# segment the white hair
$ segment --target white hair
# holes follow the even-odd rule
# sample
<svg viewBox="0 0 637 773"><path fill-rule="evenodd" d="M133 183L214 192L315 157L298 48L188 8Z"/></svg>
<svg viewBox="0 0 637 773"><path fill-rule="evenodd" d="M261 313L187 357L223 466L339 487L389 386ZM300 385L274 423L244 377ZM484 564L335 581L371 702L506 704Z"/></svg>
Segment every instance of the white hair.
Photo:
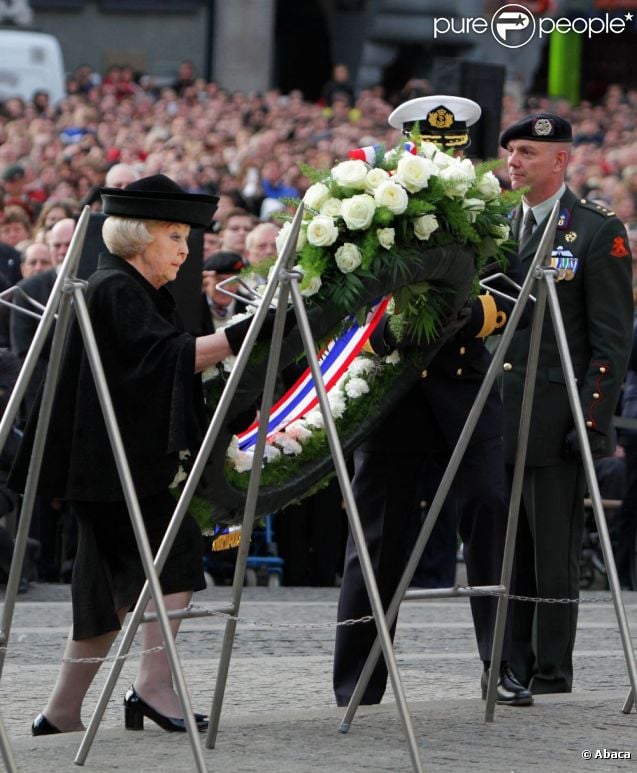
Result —
<svg viewBox="0 0 637 773"><path fill-rule="evenodd" d="M145 220L115 216L109 216L105 221L102 228L102 237L109 251L125 259L129 258L142 252L145 246L151 243L155 238L150 229L152 225L156 225L159 221Z"/></svg>

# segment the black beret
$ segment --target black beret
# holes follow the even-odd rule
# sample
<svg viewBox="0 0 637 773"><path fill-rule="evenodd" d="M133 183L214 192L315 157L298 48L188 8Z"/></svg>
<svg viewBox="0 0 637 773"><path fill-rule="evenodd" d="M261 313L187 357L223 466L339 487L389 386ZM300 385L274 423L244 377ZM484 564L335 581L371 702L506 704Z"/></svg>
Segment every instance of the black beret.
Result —
<svg viewBox="0 0 637 773"><path fill-rule="evenodd" d="M229 251L218 251L209 256L205 261L203 266L204 270L210 271L214 271L220 274L226 274L230 275L239 273L245 266L243 258L240 254Z"/></svg>
<svg viewBox="0 0 637 773"><path fill-rule="evenodd" d="M195 227L205 227L209 225L217 206L218 197L209 195L188 193L172 180L163 174L158 174L134 181L122 189L114 188L101 188L102 203L105 215L139 219L147 219L181 223Z"/></svg>
<svg viewBox="0 0 637 773"><path fill-rule="evenodd" d="M5 168L2 174L2 180L9 182L12 182L24 178L25 174L24 168L17 164L12 164Z"/></svg>
<svg viewBox="0 0 637 773"><path fill-rule="evenodd" d="M539 113L527 117L504 130L500 138L501 147L506 148L510 140L525 139L534 141L553 142L572 142L572 126L566 119L551 113Z"/></svg>

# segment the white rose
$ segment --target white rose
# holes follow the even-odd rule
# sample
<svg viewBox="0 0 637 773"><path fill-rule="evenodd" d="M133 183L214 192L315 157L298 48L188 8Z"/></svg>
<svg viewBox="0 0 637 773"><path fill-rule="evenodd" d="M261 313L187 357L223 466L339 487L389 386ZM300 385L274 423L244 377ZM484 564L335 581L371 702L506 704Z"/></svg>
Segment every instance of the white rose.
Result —
<svg viewBox="0 0 637 773"><path fill-rule="evenodd" d="M331 176L339 186L360 189L364 188L368 170L366 164L361 160L349 160L340 163L331 169Z"/></svg>
<svg viewBox="0 0 637 773"><path fill-rule="evenodd" d="M454 165L455 161L453 157L442 151L436 149L437 151L432 160L439 170L445 169L449 167Z"/></svg>
<svg viewBox="0 0 637 773"><path fill-rule="evenodd" d="M500 224L495 226L492 231L496 245L502 245L510 236L510 228L508 224Z"/></svg>
<svg viewBox="0 0 637 773"><path fill-rule="evenodd" d="M309 297L317 293L322 284L320 276L307 273L304 273L303 278L299 286L301 293L304 297ZM295 269L301 268L297 266Z"/></svg>
<svg viewBox="0 0 637 773"><path fill-rule="evenodd" d="M315 183L308 188L303 197L303 202L309 209L320 210L321 206L329 196L329 190L325 184L321 183Z"/></svg>
<svg viewBox="0 0 637 773"><path fill-rule="evenodd" d="M374 216L376 208L373 197L368 194L359 194L343 200L341 210L341 216L344 220L348 228L352 230L363 230L369 227Z"/></svg>
<svg viewBox="0 0 637 773"><path fill-rule="evenodd" d="M466 175L470 182L475 182L476 178L475 166L471 160L467 158L457 161L459 167Z"/></svg>
<svg viewBox="0 0 637 773"><path fill-rule="evenodd" d="M489 170L478 179L476 187L479 193L488 201L495 199L501 193L501 187L498 178Z"/></svg>
<svg viewBox="0 0 637 773"><path fill-rule="evenodd" d="M345 391L349 398L355 399L369 392L369 385L365 380L359 377L351 377L345 385Z"/></svg>
<svg viewBox="0 0 637 773"><path fill-rule="evenodd" d="M283 225L276 237L275 241L278 255L281 255L285 245L289 233L291 229L291 222L286 221ZM297 253L302 249L306 242L306 235L305 228L301 227L297 240L296 251Z"/></svg>
<svg viewBox="0 0 637 773"><path fill-rule="evenodd" d="M323 202L319 210L320 214L333 218L339 217L341 213L342 200L334 197L330 197Z"/></svg>
<svg viewBox="0 0 637 773"><path fill-rule="evenodd" d="M475 198L469 198L464 200L462 205L464 209L468 210L469 221L473 223L477 220L477 215L485 209L486 205L485 201L483 199Z"/></svg>
<svg viewBox="0 0 637 773"><path fill-rule="evenodd" d="M376 234L379 242L382 247L386 249L390 249L394 245L395 241L395 228L385 227L387 228L377 229Z"/></svg>
<svg viewBox="0 0 637 773"><path fill-rule="evenodd" d="M365 192L373 195L374 192L378 186L389 178L388 172L380 167L377 167L372 169L367 173L365 183Z"/></svg>
<svg viewBox="0 0 637 773"><path fill-rule="evenodd" d="M408 196L406 190L401 186L391 180L380 184L375 191L374 196L377 205L385 207L390 210L394 215L402 214L408 206Z"/></svg>
<svg viewBox="0 0 637 773"><path fill-rule="evenodd" d="M470 186L472 181L467 175L464 169L459 166L454 164L441 170L440 176L446 195L453 197L461 198L465 196Z"/></svg>
<svg viewBox="0 0 637 773"><path fill-rule="evenodd" d="M318 215L311 220L307 228L307 239L310 244L314 246L329 246L334 243L338 236L338 230L332 218L322 215Z"/></svg>
<svg viewBox="0 0 637 773"><path fill-rule="evenodd" d="M435 155L439 153L439 149L434 143L426 141L420 143L419 154L430 160L433 160Z"/></svg>
<svg viewBox="0 0 637 773"><path fill-rule="evenodd" d="M437 219L435 215L428 214L419 217L413 220L414 233L417 238L424 241L429 239L431 235L439 226Z"/></svg>
<svg viewBox="0 0 637 773"><path fill-rule="evenodd" d="M338 267L343 273L348 273L356 269L361 264L362 256L358 247L354 244L347 242L337 249L335 255L335 260Z"/></svg>
<svg viewBox="0 0 637 773"><path fill-rule="evenodd" d="M395 177L399 183L411 193L415 193L427 187L429 178L433 175L438 173L438 169L435 164L425 158L408 153L401 158L398 163Z"/></svg>

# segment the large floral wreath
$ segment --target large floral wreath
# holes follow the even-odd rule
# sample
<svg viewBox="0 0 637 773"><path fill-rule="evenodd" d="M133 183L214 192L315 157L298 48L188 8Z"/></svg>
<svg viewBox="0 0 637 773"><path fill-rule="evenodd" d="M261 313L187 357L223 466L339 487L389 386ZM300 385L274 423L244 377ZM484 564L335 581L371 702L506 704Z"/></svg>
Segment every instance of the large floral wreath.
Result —
<svg viewBox="0 0 637 773"><path fill-rule="evenodd" d="M317 311L319 337L339 336L353 326L364 326L379 292L393 294L387 309L394 337L420 343L435 338L442 322L478 290L477 279L484 265L495 261L504 265L509 244L508 214L516 200L514 194L503 192L493 170L497 161L475 165L468 159L460 159L430 143L407 142L386 153L381 145L357 150L329 171L305 170L312 183L303 197L304 217L296 246L296 267L302 274L300 289L308 307ZM396 352L386 357L360 352L334 382L328 397L340 436L351 435L351 444L360 442L371 416L379 416L398 396L397 385L419 369L417 346L400 355ZM260 512L271 512L299 495L300 487L286 485L304 466L328 457L323 417L316 406L270 433L266 445L261 484L264 491ZM217 476L209 490L210 501L193 503L204 521L237 519L254 457L235 434L221 439L224 446L223 481ZM234 358L230 358L204 374L208 408L213 412ZM429 279L428 266L436 264L436 270L459 275L463 280L449 286ZM303 493L312 488L331 468L330 460L318 464ZM279 253L289 236L291 224L286 221L278 237ZM178 478L184 478L189 463L186 456Z"/></svg>

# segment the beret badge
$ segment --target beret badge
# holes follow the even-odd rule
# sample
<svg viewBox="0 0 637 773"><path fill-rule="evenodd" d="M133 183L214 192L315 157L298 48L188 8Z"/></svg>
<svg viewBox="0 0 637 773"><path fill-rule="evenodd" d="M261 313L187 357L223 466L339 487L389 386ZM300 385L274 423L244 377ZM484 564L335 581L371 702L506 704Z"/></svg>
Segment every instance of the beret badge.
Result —
<svg viewBox="0 0 637 773"><path fill-rule="evenodd" d="M545 118L540 118L536 120L533 126L533 133L538 136L545 137L551 135L553 132L553 124L549 119Z"/></svg>

